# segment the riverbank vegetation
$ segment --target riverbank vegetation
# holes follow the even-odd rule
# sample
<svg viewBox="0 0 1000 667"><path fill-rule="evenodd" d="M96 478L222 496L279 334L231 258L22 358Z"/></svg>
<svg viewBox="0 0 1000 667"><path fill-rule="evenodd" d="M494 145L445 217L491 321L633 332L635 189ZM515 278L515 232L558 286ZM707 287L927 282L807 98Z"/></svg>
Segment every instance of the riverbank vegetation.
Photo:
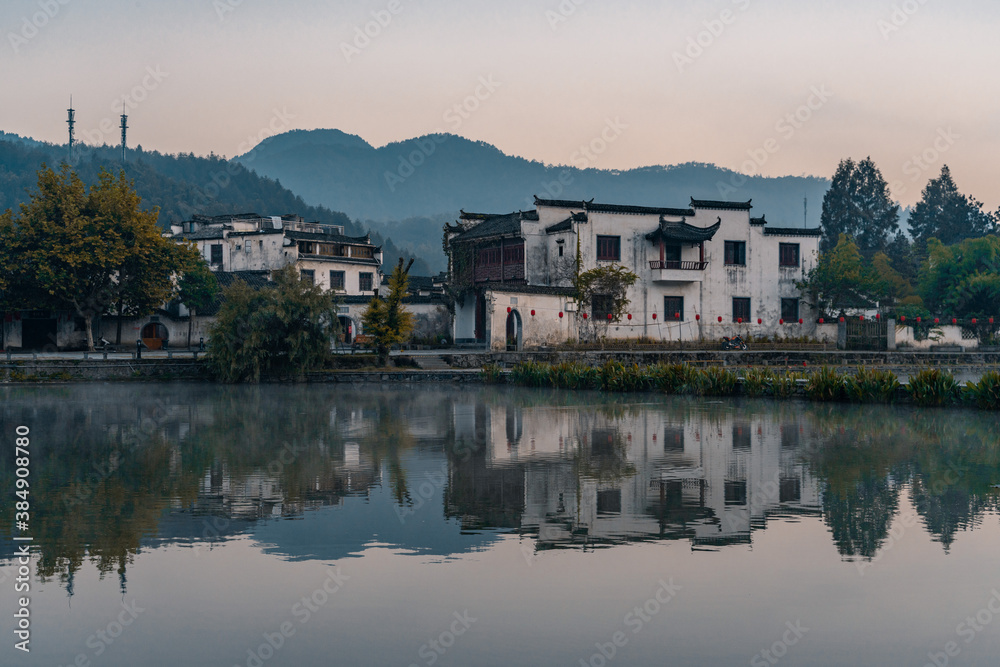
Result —
<svg viewBox="0 0 1000 667"><path fill-rule="evenodd" d="M758 368L736 370L718 366L699 368L686 364L658 364L643 366L609 360L599 367L577 362L554 364L529 361L517 364L508 372L494 363L483 368L483 378L487 383L498 384L506 382L520 386L563 389L585 389L619 393L646 392L708 396L735 396L788 398L802 396L816 402L888 403L908 401L922 407L969 405L985 410L1000 410L1000 371L986 372L978 382L969 382L962 386L951 373L940 369L920 370L905 383L888 370L860 368L853 374L842 373L833 367L823 366L806 373Z"/></svg>

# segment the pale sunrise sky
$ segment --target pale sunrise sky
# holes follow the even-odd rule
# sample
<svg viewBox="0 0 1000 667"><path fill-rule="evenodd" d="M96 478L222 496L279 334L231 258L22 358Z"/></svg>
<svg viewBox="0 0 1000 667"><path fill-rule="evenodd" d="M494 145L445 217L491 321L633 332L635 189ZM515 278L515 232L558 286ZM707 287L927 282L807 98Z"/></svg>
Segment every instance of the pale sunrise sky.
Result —
<svg viewBox="0 0 1000 667"><path fill-rule="evenodd" d="M1000 149L1000 96L995 79L1000 65L1000 4L983 0L845 0L831 1L753 0L601 2L597 0L367 0L351 2L310 0L4 0L0 6L0 130L60 143L66 139L65 110L73 94L79 140L115 144L122 95L129 94L129 144L167 152L236 155L274 130L336 128L360 136L375 146L441 130L492 143L506 153L556 164L571 164L580 147L599 138L610 120L622 128L588 166L617 169L698 161L770 176L810 174L831 177L840 158L872 156L903 205L915 203L925 183L947 162L961 190L996 208L1000 203L993 162ZM367 25L371 38L357 38Z"/></svg>

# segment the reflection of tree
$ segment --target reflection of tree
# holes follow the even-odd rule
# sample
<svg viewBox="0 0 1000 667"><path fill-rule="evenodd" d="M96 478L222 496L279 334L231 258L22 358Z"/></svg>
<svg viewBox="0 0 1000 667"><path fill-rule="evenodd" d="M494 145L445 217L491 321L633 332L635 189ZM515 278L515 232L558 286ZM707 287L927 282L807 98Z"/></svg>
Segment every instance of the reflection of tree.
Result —
<svg viewBox="0 0 1000 667"><path fill-rule="evenodd" d="M898 507L898 488L882 477L869 477L856 482L853 490L835 489L828 484L824 494L824 518L831 531L839 553L843 556L871 559L875 556L887 536L894 515Z"/></svg>
<svg viewBox="0 0 1000 667"><path fill-rule="evenodd" d="M957 531L970 529L980 523L982 516L993 505L992 501L979 495L969 493L968 489L960 487L952 487L939 490L935 487L928 488L922 478L918 476L913 481L911 492L911 499L919 514L923 517L927 530L941 542L946 552L949 551Z"/></svg>

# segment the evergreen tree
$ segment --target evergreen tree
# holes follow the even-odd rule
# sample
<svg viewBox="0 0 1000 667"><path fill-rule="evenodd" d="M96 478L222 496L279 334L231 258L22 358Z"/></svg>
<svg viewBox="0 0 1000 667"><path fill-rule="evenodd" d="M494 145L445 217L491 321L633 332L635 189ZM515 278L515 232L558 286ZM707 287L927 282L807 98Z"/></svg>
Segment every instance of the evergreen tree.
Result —
<svg viewBox="0 0 1000 667"><path fill-rule="evenodd" d="M388 281L389 292L385 299L376 295L370 303L362 318L365 333L372 337L378 358L378 363L383 366L387 364L391 346L407 341L412 333L414 325L413 314L402 307L402 299L407 295L409 271L413 263L412 258L404 269L403 258L400 258Z"/></svg>
<svg viewBox="0 0 1000 667"><path fill-rule="evenodd" d="M877 252L886 250L899 225L899 206L892 202L887 183L871 158L867 158L857 163L848 157L839 164L830 188L824 197L821 220L823 231L821 250L825 252L835 247L841 234L846 234L855 240L863 257L870 260Z"/></svg>
<svg viewBox="0 0 1000 667"><path fill-rule="evenodd" d="M968 238L976 238L984 236L995 228L996 220L994 214L982 210L983 203L960 193L952 177L948 166L944 165L938 178L930 180L922 193L922 197L915 207L909 221L912 235L922 254L929 239L936 238L946 245L952 245Z"/></svg>

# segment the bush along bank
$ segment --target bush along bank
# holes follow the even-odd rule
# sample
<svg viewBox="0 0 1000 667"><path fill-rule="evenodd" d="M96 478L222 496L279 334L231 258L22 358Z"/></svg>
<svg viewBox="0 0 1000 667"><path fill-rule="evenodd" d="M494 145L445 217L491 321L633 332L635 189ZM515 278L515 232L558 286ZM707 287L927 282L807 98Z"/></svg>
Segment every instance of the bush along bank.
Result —
<svg viewBox="0 0 1000 667"><path fill-rule="evenodd" d="M508 372L496 364L488 364L481 372L486 383L509 383L526 387L599 390L609 392L636 392L651 391L668 394L690 394L704 396L736 396L788 398L802 396L814 401L866 403L911 402L921 407L968 405L984 410L1000 410L1000 372L992 371L985 373L978 382L969 382L962 386L951 373L937 369L922 370L912 375L907 383L903 383L890 371L861 367L853 374L846 374L826 366L807 372L779 372L765 368L733 370L722 367L697 368L686 364L659 364L642 366L610 360L598 367L576 362L553 364L530 361L517 364Z"/></svg>

